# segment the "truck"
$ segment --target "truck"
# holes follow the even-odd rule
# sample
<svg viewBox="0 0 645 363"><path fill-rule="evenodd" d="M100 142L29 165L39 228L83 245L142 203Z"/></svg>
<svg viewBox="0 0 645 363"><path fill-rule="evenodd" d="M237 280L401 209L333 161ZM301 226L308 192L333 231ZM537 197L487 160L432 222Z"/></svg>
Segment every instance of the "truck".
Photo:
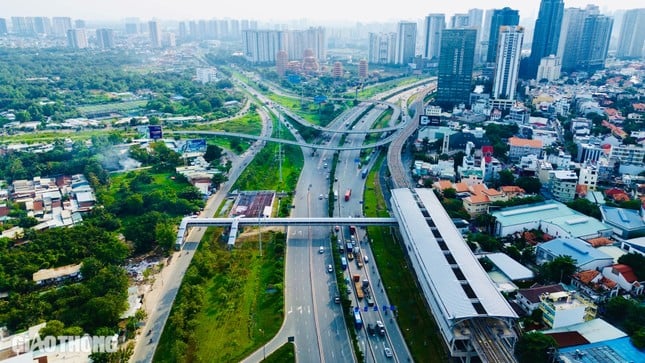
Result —
<svg viewBox="0 0 645 363"><path fill-rule="evenodd" d="M345 193L345 196L344 197L346 202L350 200L352 190L351 189L347 189Z"/></svg>
<svg viewBox="0 0 645 363"><path fill-rule="evenodd" d="M357 266L359 269L363 267L363 260L362 255L360 251L360 250L356 253L355 254Z"/></svg>
<svg viewBox="0 0 645 363"><path fill-rule="evenodd" d="M361 282L355 282L354 285L355 285L356 295L359 300L363 299L364 297L364 293L363 291Z"/></svg>
<svg viewBox="0 0 645 363"><path fill-rule="evenodd" d="M368 168L366 167L367 168L363 168L362 172L361 170L361 175L362 179L365 179L368 173Z"/></svg>
<svg viewBox="0 0 645 363"><path fill-rule="evenodd" d="M352 236L356 234L356 227L354 225L350 225L349 228L350 235L352 235Z"/></svg>
<svg viewBox="0 0 645 363"><path fill-rule="evenodd" d="M345 270L347 267L347 261L345 257L341 257L341 265L343 270Z"/></svg>

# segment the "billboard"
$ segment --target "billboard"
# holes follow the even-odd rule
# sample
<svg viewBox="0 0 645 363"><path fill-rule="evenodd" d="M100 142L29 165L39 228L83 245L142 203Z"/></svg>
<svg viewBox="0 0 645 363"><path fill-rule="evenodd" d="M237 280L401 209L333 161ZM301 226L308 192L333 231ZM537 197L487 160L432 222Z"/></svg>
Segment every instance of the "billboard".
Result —
<svg viewBox="0 0 645 363"><path fill-rule="evenodd" d="M149 126L148 127L148 138L154 140L158 140L163 138L163 134L162 127L161 125L151 125Z"/></svg>
<svg viewBox="0 0 645 363"><path fill-rule="evenodd" d="M188 139L190 140L186 140L182 148L182 152L194 153L195 152L205 152L207 147L206 140L204 139Z"/></svg>
<svg viewBox="0 0 645 363"><path fill-rule="evenodd" d="M420 125L440 126L440 117L438 116L420 115Z"/></svg>

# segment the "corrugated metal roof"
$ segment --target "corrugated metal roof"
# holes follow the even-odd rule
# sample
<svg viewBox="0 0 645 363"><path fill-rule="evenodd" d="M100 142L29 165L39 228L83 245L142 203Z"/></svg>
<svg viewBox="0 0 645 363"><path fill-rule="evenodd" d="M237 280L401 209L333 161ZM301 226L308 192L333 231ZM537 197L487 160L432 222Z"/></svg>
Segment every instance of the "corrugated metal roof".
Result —
<svg viewBox="0 0 645 363"><path fill-rule="evenodd" d="M526 280L534 278L534 273L523 265L518 262L507 255L503 253L492 253L484 255L489 258L493 264L512 280Z"/></svg>
<svg viewBox="0 0 645 363"><path fill-rule="evenodd" d="M472 300L467 296L461 283L457 278L419 208L410 190L406 189L398 189L393 191L393 197L397 202L403 223L419 254L419 258L425 269L423 278L428 279L438 292L436 298L450 313L452 318L465 318L486 315L478 313L473 302L478 300L488 315L502 317L518 317L508 303L498 291L494 283L488 276L476 259L432 190L428 189L415 189L419 199L430 215L438 231L477 298Z"/></svg>

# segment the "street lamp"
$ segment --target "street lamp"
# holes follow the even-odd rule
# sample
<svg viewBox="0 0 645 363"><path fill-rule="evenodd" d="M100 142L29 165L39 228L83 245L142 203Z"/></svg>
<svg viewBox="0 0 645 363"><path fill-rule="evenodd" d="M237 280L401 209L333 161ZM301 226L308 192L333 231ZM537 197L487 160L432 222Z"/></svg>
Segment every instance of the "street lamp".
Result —
<svg viewBox="0 0 645 363"><path fill-rule="evenodd" d="M266 342L263 342L263 361L267 360L266 359ZM263 337L263 341L264 339L264 335L265 337L264 330L262 329L257 329L262 333Z"/></svg>

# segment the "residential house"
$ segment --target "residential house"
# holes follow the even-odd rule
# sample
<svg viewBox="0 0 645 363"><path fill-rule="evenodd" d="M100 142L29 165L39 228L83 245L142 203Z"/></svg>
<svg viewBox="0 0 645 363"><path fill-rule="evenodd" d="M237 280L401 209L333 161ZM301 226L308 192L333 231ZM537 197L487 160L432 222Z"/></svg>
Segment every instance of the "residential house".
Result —
<svg viewBox="0 0 645 363"><path fill-rule="evenodd" d="M558 328L584 322L595 318L597 311L597 306L590 301L575 293L566 291L561 292L545 293L540 296L540 301L539 308L543 313L543 322L550 328Z"/></svg>
<svg viewBox="0 0 645 363"><path fill-rule="evenodd" d="M527 314L531 314L534 310L538 308L540 303L540 296L546 293L563 292L564 288L559 284L555 284L553 285L537 286L525 289L521 289L517 291L516 298L516 302Z"/></svg>
<svg viewBox="0 0 645 363"><path fill-rule="evenodd" d="M645 236L645 212L643 208L638 211L630 209L611 207L601 204L600 209L604 223L608 224L612 227L615 234L622 238L627 239L638 237Z"/></svg>
<svg viewBox="0 0 645 363"><path fill-rule="evenodd" d="M622 264L614 264L614 265L603 268L602 275L606 278L614 282L624 290L634 295L642 295L644 291L645 281L638 281L636 275L630 266Z"/></svg>
<svg viewBox="0 0 645 363"><path fill-rule="evenodd" d="M572 258L576 263L577 270L591 270L600 269L612 265L614 261L612 257L596 249L581 239L569 238L557 238L553 240L539 244L536 249L536 263L540 265L552 261L556 258L562 256L567 256Z"/></svg>

